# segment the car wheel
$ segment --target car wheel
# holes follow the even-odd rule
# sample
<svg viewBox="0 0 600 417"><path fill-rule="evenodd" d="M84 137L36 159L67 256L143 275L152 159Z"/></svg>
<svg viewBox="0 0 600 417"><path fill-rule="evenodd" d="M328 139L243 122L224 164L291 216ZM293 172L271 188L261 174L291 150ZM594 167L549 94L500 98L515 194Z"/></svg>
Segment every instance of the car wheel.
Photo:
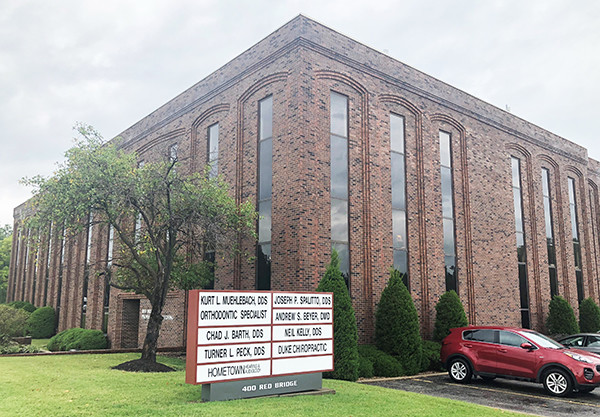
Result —
<svg viewBox="0 0 600 417"><path fill-rule="evenodd" d="M546 391L551 394L557 396L566 396L572 392L572 383L570 378L568 374L564 371L560 369L552 369L546 373L543 380L543 384Z"/></svg>
<svg viewBox="0 0 600 417"><path fill-rule="evenodd" d="M583 387L580 387L578 388L578 392L583 393L589 393L593 391L596 387L594 386L592 387L587 386Z"/></svg>
<svg viewBox="0 0 600 417"><path fill-rule="evenodd" d="M466 360L460 358L456 358L451 361L448 370L449 376L454 382L463 383L469 382L472 377L472 372L469 365Z"/></svg>

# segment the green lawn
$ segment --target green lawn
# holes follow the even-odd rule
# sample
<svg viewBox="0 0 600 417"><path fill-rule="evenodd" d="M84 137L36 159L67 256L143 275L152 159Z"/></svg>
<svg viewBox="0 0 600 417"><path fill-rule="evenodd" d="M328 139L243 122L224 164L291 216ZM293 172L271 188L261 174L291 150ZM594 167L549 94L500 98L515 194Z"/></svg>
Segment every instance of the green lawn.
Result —
<svg viewBox="0 0 600 417"><path fill-rule="evenodd" d="M509 416L517 414L470 404L398 391L352 383L331 380L324 380L324 386L338 391L335 395L253 399L214 403L200 403L201 387L184 384L184 363L178 359L160 358L160 361L176 368L177 372L157 374L138 374L112 370L111 366L140 357L136 354L91 354L86 355L37 356L33 357L0 357L0 416L224 416L319 416L485 416Z"/></svg>
<svg viewBox="0 0 600 417"><path fill-rule="evenodd" d="M37 346L45 350L46 350L47 345L50 340L49 338L47 339L32 339L31 345Z"/></svg>

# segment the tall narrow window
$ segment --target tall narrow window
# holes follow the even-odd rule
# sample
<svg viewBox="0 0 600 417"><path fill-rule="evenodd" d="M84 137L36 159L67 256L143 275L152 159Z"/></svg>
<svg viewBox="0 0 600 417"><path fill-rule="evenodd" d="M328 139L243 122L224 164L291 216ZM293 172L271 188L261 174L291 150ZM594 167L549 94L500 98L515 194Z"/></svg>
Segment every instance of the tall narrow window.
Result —
<svg viewBox="0 0 600 417"><path fill-rule="evenodd" d="M87 238L86 245L86 262L84 270L84 279L82 293L82 300L81 323L81 327L85 328L86 317L87 307L87 296L89 280L91 265L90 263L91 259L92 245L93 231L93 214L91 211L88 218Z"/></svg>
<svg viewBox="0 0 600 417"><path fill-rule="evenodd" d="M458 286L456 260L454 207L453 188L452 156L451 145L451 136L448 132L439 131L440 152L441 174L442 211L443 227L444 256L445 264L445 277L446 291L455 290L458 294Z"/></svg>
<svg viewBox="0 0 600 417"><path fill-rule="evenodd" d="M219 124L217 123L212 125L208 128L207 153L207 162L209 165L209 178L215 178L218 174L218 164L219 150L218 146L219 138Z"/></svg>
<svg viewBox="0 0 600 417"><path fill-rule="evenodd" d="M350 273L349 262L349 233L348 208L348 97L331 91L330 102L330 145L331 161L330 165L331 175L331 232L332 248L338 251L341 271L348 286Z"/></svg>
<svg viewBox="0 0 600 417"><path fill-rule="evenodd" d="M259 133L258 152L259 156L258 165L258 211L260 217L258 223L257 268L257 273L256 282L258 290L269 290L271 286L271 218L272 196L272 133L273 101L272 96L263 99L259 103Z"/></svg>
<svg viewBox="0 0 600 417"><path fill-rule="evenodd" d="M409 288L407 257L407 238L406 215L406 185L405 162L405 128L404 130L405 118L391 113L390 118L391 171L392 212L393 234L393 264L394 268L403 274L403 281L407 288Z"/></svg>
<svg viewBox="0 0 600 417"><path fill-rule="evenodd" d="M58 330L58 325L60 317L61 310L62 285L65 266L65 257L66 247L67 231L66 227L63 223L62 237L61 238L60 259L57 291L56 308L55 329Z"/></svg>
<svg viewBox="0 0 600 417"><path fill-rule="evenodd" d="M576 183L574 178L568 177L568 181L569 201L572 229L573 243L574 259L578 300L580 304L584 297L583 278L582 265L581 248L579 234L577 210L576 191Z"/></svg>
<svg viewBox="0 0 600 417"><path fill-rule="evenodd" d="M141 212L138 212L135 218L134 227L134 236L135 242L133 243L139 243L139 241L141 234L142 220L142 216ZM144 167L145 163L145 161L139 161L136 168L140 169ZM170 159L171 158L173 154L171 148L169 150ZM177 151L175 147L175 149L175 159L176 157L176 153Z"/></svg>
<svg viewBox="0 0 600 417"><path fill-rule="evenodd" d="M556 262L556 252L553 228L552 211L552 207L550 189L550 174L548 169L542 167L542 178L543 198L543 202L545 218L546 239L547 247L549 273L551 297L558 295L558 284Z"/></svg>
<svg viewBox="0 0 600 417"><path fill-rule="evenodd" d="M102 331L107 334L108 326L109 309L110 299L110 281L112 269L114 246L114 228L111 224L109 227L108 242L107 258L106 262L107 268L106 266L107 271L104 276L104 286L103 309L103 316Z"/></svg>
<svg viewBox="0 0 600 417"><path fill-rule="evenodd" d="M25 301L25 297L26 285L27 278L29 266L30 246L30 241L31 229L27 229L27 236L25 242L25 258L24 262L21 293L20 297L20 301Z"/></svg>
<svg viewBox="0 0 600 417"><path fill-rule="evenodd" d="M20 253L22 249L21 234L21 230L19 229L17 234L17 238L15 250L16 254L14 258L15 260L15 264L13 270L15 271L13 275L12 289L11 296L12 301L17 301L16 294L18 275L19 259Z"/></svg>
<svg viewBox="0 0 600 417"><path fill-rule="evenodd" d="M512 170L512 184L514 204L515 225L516 235L519 284L520 296L520 309L521 313L522 327L526 328L530 328L529 307L528 285L527 268L527 263L524 226L523 214L522 197L521 177L520 170L520 159L513 157L511 158Z"/></svg>
<svg viewBox="0 0 600 417"><path fill-rule="evenodd" d="M53 223L51 222L49 226L48 233L48 240L47 253L44 284L43 306L47 305L48 288L50 273L50 268L52 256L53 247L52 243L53 239Z"/></svg>
<svg viewBox="0 0 600 417"><path fill-rule="evenodd" d="M35 297L36 292L37 288L38 272L39 247L39 245L38 244L34 249L34 257L33 261L34 265L33 274L33 279L31 295L31 303L35 305L36 304ZM39 244L40 243L39 238L39 230L36 232L38 243Z"/></svg>

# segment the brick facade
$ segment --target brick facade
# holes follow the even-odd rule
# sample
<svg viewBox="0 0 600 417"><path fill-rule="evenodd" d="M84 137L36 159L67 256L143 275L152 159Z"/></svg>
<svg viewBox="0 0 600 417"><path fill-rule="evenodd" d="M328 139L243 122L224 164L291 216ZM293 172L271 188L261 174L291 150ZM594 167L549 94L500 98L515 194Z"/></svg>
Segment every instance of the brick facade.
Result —
<svg viewBox="0 0 600 417"><path fill-rule="evenodd" d="M271 286L272 290L314 290L328 263L331 252L329 102L332 90L349 97L348 134L350 290L356 313L361 343L372 341L375 309L393 263L389 113L405 117L407 242L410 291L417 306L425 338L432 332L437 299L445 290L439 131L451 134L454 214L458 290L471 324L521 326L520 300L511 169L511 156L520 159L530 326L543 331L550 295L541 169L549 169L559 294L566 297L577 312L577 293L567 178L575 179L581 248L584 295L599 301L600 210L599 205L600 163L588 158L586 149L452 87L300 15L262 41L122 133L127 149L137 152L141 160L152 160L166 153L170 145L178 143L178 154L187 158L185 169L202 170L207 158L207 128L219 122L219 173L224 177L237 201L257 201L258 127L258 101L273 96L272 264ZM26 216L24 205L15 209L15 233L7 300L25 300L60 307L59 329L81 326L87 234L59 239L63 230L52 230L49 246L48 231L37 233L21 229L20 219ZM107 332L114 348L141 345L145 328L144 311L150 307L146 299L111 289ZM98 227L93 231L85 327L102 328L105 285L94 273L94 265L103 265L107 257L108 231ZM255 264L240 257L218 263L215 289L255 289ZM176 291L168 297L160 342L161 346L184 346L185 337L185 295ZM27 236L40 235L43 243L34 251L34 245L27 245ZM247 253L255 253L255 242L242 244Z"/></svg>

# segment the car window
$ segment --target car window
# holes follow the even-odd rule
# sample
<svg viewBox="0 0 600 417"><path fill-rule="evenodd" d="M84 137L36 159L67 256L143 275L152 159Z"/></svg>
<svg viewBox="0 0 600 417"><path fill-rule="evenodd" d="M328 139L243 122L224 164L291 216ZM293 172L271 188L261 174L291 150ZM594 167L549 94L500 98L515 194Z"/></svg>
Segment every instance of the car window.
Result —
<svg viewBox="0 0 600 417"><path fill-rule="evenodd" d="M563 345L541 334L531 330L522 330L516 332L532 341L537 345L541 347L555 349L564 349Z"/></svg>
<svg viewBox="0 0 600 417"><path fill-rule="evenodd" d="M588 336L588 340L587 345L589 347L593 347L597 348L600 347L600 336Z"/></svg>
<svg viewBox="0 0 600 417"><path fill-rule="evenodd" d="M528 340L514 333L507 331L499 331L499 343L505 345L519 347L523 343L528 343Z"/></svg>
<svg viewBox="0 0 600 417"><path fill-rule="evenodd" d="M560 344L561 343L566 346L571 347L583 347L584 345L584 341L585 337L583 336L573 336L575 337L571 337L561 340Z"/></svg>
<svg viewBox="0 0 600 417"><path fill-rule="evenodd" d="M479 329L475 330L469 330L463 332L463 340L469 340L482 342L493 343L497 343L497 331L488 329Z"/></svg>

